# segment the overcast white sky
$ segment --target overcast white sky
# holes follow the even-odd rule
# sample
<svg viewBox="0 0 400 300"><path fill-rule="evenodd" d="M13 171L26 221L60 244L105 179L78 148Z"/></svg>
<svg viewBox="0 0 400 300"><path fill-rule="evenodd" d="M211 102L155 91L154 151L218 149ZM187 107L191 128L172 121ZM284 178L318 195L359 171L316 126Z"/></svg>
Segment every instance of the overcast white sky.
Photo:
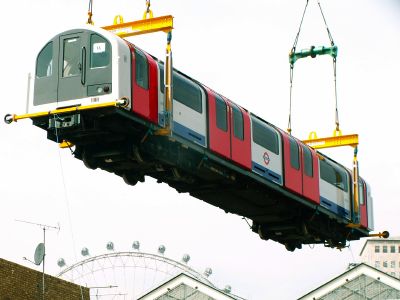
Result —
<svg viewBox="0 0 400 300"><path fill-rule="evenodd" d="M92 254L102 254L109 239L114 241L117 250L129 250L134 239L141 241L143 251L155 253L159 244L165 243L168 257L179 259L184 252L192 256L190 265L200 271L209 266L215 271L211 278L220 287L230 283L233 292L249 299L293 299L301 296L345 270L348 263L357 261L362 242L352 242L350 248L340 251L319 246L289 253L280 244L260 240L239 216L229 214L191 197L177 193L163 184L158 186L152 178L134 187L126 186L119 177L100 171L89 170L66 150L59 150L55 143L47 141L45 132L31 125L30 120L7 126L0 123L0 167L3 175L0 184L1 205L0 216L0 257L29 266L21 257L32 257L36 246L43 239L40 228L14 221L18 219L53 225L61 224L61 231L47 233L47 271L53 275L59 271L55 261L63 256L69 264L77 262L81 248L86 245ZM152 0L152 8L156 16L171 14L175 17L172 45L175 67L216 90L265 119L284 129L287 125L289 98L289 73L288 54L295 38L305 1L281 0L230 1ZM360 135L359 157L361 174L371 185L375 202L376 231L388 230L398 236L400 204L398 194L400 171L398 128L400 93L399 71L400 67L400 0L323 0L322 5L334 39L339 48L338 63L338 94L340 123L344 134L356 133ZM36 54L54 34L85 24L88 1L78 0L7 1L0 11L2 34L0 53L2 61L0 80L3 95L0 108L2 118L6 113L24 113L28 72L33 71ZM327 56L312 60L307 58L296 63L295 72L292 126L294 135L304 140L313 129L321 136L331 135L334 128L334 100L332 62ZM99 26L111 24L115 14L122 14L126 21L141 18L146 1L117 0L113 1L94 0L94 22ZM315 0L311 0L297 49L330 44ZM159 57L164 55L165 34L156 34L143 38L130 39L142 48ZM349 167L352 161L352 148L330 151L331 155ZM68 220L68 208L71 216L72 229Z"/></svg>

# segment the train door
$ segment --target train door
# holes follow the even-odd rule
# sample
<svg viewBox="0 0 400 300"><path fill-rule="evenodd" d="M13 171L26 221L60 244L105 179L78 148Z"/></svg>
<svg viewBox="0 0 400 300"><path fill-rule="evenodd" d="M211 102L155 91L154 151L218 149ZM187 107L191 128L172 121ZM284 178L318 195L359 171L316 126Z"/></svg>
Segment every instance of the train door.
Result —
<svg viewBox="0 0 400 300"><path fill-rule="evenodd" d="M132 56L132 111L157 124L159 116L158 115L158 75L157 77L158 71L157 64L151 56L137 48L135 48L132 44L128 43Z"/></svg>
<svg viewBox="0 0 400 300"><path fill-rule="evenodd" d="M301 144L302 168L302 190L303 196L315 203L318 204L320 203L319 186L319 178L318 157L315 151L310 149L307 145Z"/></svg>
<svg viewBox="0 0 400 300"><path fill-rule="evenodd" d="M89 97L95 97L104 94L111 93L112 86L111 49L110 43L103 37L95 33L90 33L85 31L63 35L59 37L59 41L60 53L58 61L58 95L57 100L60 101L79 99Z"/></svg>
<svg viewBox="0 0 400 300"><path fill-rule="evenodd" d="M290 190L299 194L303 194L303 182L301 166L300 151L299 145L295 139L284 132L281 131L284 143L284 162L285 186Z"/></svg>
<svg viewBox="0 0 400 300"><path fill-rule="evenodd" d="M238 164L250 170L251 168L251 144L250 121L250 117L248 112L233 103L229 103L230 118L231 124L231 159Z"/></svg>
<svg viewBox="0 0 400 300"><path fill-rule="evenodd" d="M208 100L209 118L208 117L209 125L209 146L212 151L220 155L230 159L231 157L231 124L229 116L229 107L226 102L222 97L206 88L208 96Z"/></svg>

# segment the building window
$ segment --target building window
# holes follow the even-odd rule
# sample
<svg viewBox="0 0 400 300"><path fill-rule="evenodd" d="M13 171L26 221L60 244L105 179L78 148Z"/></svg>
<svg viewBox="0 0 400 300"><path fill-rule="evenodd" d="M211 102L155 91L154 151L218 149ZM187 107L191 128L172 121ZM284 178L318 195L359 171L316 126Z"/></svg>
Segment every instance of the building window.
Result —
<svg viewBox="0 0 400 300"><path fill-rule="evenodd" d="M381 252L386 253L388 252L387 246L383 246L383 251Z"/></svg>
<svg viewBox="0 0 400 300"><path fill-rule="evenodd" d="M384 261L383 263L383 267L386 268L388 267L388 265L387 261Z"/></svg>
<svg viewBox="0 0 400 300"><path fill-rule="evenodd" d="M395 261L391 261L391 268L395 268Z"/></svg>
<svg viewBox="0 0 400 300"><path fill-rule="evenodd" d="M395 246L390 246L390 251L391 253L395 253L396 251L395 250Z"/></svg>
<svg viewBox="0 0 400 300"><path fill-rule="evenodd" d="M380 268L380 261L375 261L375 268Z"/></svg>
<svg viewBox="0 0 400 300"><path fill-rule="evenodd" d="M375 246L375 253L379 253L380 251L380 246Z"/></svg>

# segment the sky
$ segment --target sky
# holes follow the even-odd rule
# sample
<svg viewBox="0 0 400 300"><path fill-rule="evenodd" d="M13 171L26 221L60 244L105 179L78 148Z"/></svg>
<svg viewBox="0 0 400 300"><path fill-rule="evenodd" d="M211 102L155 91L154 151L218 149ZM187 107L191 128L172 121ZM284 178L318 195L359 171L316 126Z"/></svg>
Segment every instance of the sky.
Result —
<svg viewBox="0 0 400 300"><path fill-rule="evenodd" d="M0 166L2 173L0 184L1 205L0 216L0 257L37 269L22 257L32 258L37 244L44 238L40 227L15 221L22 220L62 227L58 230L46 231L46 273L57 274L60 270L55 261L62 256L69 265L81 260L80 249L86 245L93 255L106 252L105 244L113 240L117 251L129 251L134 240L140 240L143 252L155 253L160 243L166 246L166 256L179 260L183 253L190 253L190 266L201 271L208 267L213 269L212 281L218 286L232 285L232 292L247 299L296 299L343 272L349 263L356 262L364 241L351 242L349 247L342 250L306 246L292 253L276 242L260 240L239 216L225 213L221 210L156 182L150 178L134 187L126 185L121 178L99 170L89 170L67 150L59 150L56 144L47 140L45 132L33 126L29 119L9 125L0 124ZM175 68L198 80L263 118L283 129L287 127L289 104L289 71L288 54L292 46L306 1L278 0L231 1L153 0L151 7L155 16L174 15L172 46ZM397 153L400 143L397 137L400 102L399 76L400 64L400 2L396 0L321 0L322 6L333 38L339 49L337 64L338 103L340 126L343 134L359 133L359 150L360 174L371 186L374 199L375 232L389 230L392 236L399 235L399 212L398 185L400 178L400 159ZM33 72L36 55L46 42L62 31L78 27L86 22L88 2L75 0L7 1L0 11L2 34L0 53L2 64L0 79L3 94L0 109L0 116L10 113L24 114L26 105L27 73ZM301 139L306 139L312 130L320 136L331 136L334 129L334 93L332 62L329 56L299 60L295 66L292 106L292 134ZM125 21L140 19L145 9L145 1L117 0L113 1L93 0L94 26L110 25L117 14L123 15ZM315 0L311 0L296 49L330 44ZM166 35L161 33L129 40L160 59L164 54ZM347 147L324 152L347 166L351 167L353 150Z"/></svg>

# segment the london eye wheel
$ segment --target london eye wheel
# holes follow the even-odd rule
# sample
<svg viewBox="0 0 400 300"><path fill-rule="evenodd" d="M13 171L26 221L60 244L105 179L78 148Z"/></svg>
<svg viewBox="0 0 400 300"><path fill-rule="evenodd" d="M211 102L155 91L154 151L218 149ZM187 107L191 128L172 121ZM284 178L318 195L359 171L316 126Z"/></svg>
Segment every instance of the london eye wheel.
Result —
<svg viewBox="0 0 400 300"><path fill-rule="evenodd" d="M65 280L90 288L91 299L136 299L168 280L181 273L185 273L209 285L213 286L208 277L212 272L211 268L206 268L205 272L201 274L187 265L191 257L187 254L183 254L181 262L168 258L164 256L165 246L161 245L158 249L158 254L145 253L139 250L140 245L137 240L132 244L133 251L119 252L114 251L114 244L111 242L107 243L107 253L95 256L90 256L88 248L84 248L80 251L84 259L70 266L66 266L65 260L60 258L57 263L63 270L56 276Z"/></svg>

